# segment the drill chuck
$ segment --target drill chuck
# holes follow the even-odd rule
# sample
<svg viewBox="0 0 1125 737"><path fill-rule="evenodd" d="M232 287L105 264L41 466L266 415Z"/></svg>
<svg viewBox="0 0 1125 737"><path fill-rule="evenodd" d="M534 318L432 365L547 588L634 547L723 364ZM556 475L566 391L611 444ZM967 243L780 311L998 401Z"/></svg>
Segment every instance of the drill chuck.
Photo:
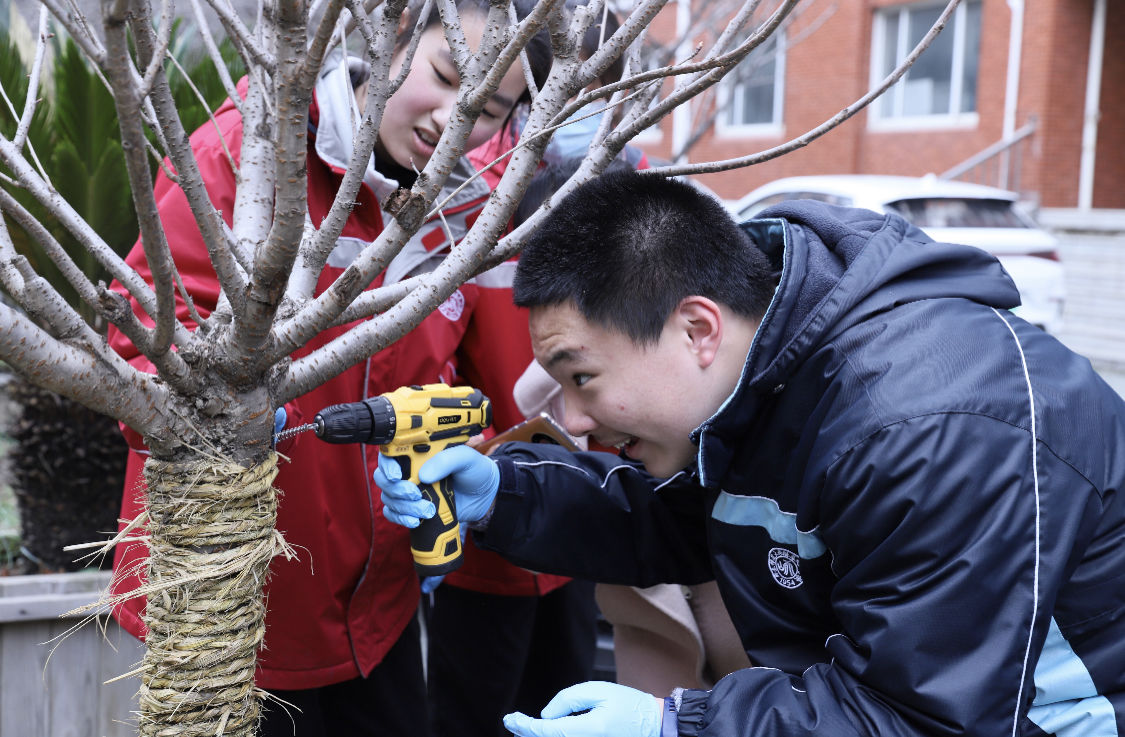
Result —
<svg viewBox="0 0 1125 737"><path fill-rule="evenodd" d="M362 443L381 445L389 443L394 438L396 430L396 415L394 406L386 396L378 396L357 402L333 405L322 410L314 418L314 433L324 441L337 444Z"/></svg>

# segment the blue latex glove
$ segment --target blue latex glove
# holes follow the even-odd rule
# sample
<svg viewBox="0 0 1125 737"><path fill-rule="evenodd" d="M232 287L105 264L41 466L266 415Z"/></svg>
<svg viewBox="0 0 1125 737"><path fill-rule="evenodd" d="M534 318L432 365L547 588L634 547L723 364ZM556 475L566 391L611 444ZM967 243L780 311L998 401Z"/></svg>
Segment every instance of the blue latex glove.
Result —
<svg viewBox="0 0 1125 737"><path fill-rule="evenodd" d="M276 437L285 427L287 423L287 412L283 406L275 409L273 434L271 437L271 447L276 446Z"/></svg>
<svg viewBox="0 0 1125 737"><path fill-rule="evenodd" d="M586 682L561 690L542 711L542 719L535 719L518 712L506 715L503 720L504 726L517 737L660 737L664 703L663 699L622 685L606 682Z"/></svg>
<svg viewBox="0 0 1125 737"><path fill-rule="evenodd" d="M463 524L477 521L485 517L491 508L499 486L499 470L495 462L468 446L461 445L441 451L424 463L419 471L419 478L423 483L433 484L442 479L449 479L452 485L458 520ZM395 461L380 454L377 468L373 475L374 482L382 489L383 514L391 522L410 528L418 527L421 519L431 518L437 511L432 503L423 499L420 491L415 484L402 479L401 469Z"/></svg>
<svg viewBox="0 0 1125 737"><path fill-rule="evenodd" d="M444 574L437 576L430 576L424 577L421 581L420 587L423 594L430 594L440 585L444 578Z"/></svg>

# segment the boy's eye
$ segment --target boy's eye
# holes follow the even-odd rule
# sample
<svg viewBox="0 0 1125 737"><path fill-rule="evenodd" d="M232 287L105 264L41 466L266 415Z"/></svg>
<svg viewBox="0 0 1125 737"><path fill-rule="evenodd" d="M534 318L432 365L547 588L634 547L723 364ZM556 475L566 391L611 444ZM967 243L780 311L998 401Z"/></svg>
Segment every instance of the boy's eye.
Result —
<svg viewBox="0 0 1125 737"><path fill-rule="evenodd" d="M572 379L575 385L581 387L589 381L591 377L589 374L578 373L573 375Z"/></svg>

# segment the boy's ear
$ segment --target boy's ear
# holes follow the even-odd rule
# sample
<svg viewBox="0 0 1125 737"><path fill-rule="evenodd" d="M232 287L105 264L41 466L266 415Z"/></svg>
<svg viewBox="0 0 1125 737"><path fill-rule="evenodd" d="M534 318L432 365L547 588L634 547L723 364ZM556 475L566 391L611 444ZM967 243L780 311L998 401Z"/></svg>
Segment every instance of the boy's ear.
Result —
<svg viewBox="0 0 1125 737"><path fill-rule="evenodd" d="M700 296L688 296L681 301L675 311L675 319L687 346L696 358L701 368L706 368L714 362L722 342L723 330L723 318L719 305L711 299Z"/></svg>

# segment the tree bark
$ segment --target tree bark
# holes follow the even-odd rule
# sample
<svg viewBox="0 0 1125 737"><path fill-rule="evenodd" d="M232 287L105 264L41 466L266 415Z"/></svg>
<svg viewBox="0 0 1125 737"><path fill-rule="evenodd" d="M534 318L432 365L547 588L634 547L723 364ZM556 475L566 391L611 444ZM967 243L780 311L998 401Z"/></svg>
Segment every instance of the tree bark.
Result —
<svg viewBox="0 0 1125 737"><path fill-rule="evenodd" d="M220 438L213 442L202 436L183 446L171 458L153 454L145 463L148 558L143 586L134 594L146 596L146 650L140 673L138 725L141 736L186 737L209 735L253 736L259 716L261 691L254 686L256 655L265 635L263 589L271 559L278 554L292 555L275 527L278 496L271 484L277 472L277 455L270 450L243 453L239 463L224 454Z"/></svg>

